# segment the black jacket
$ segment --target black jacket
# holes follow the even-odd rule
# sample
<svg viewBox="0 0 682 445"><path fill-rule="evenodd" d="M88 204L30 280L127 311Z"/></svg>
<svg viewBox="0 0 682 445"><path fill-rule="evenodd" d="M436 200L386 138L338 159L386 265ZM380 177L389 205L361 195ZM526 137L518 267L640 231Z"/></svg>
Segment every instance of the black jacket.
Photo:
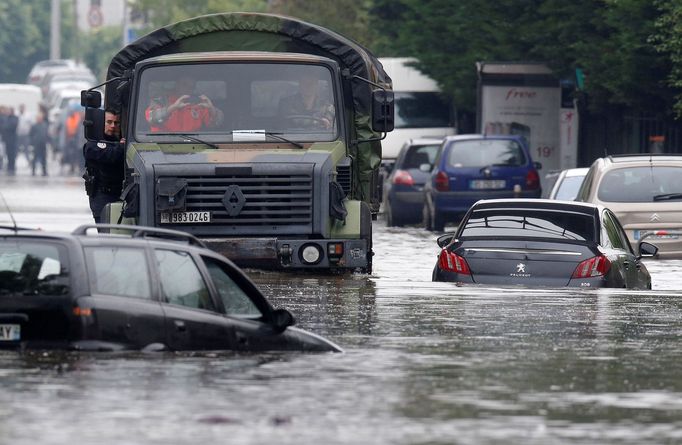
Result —
<svg viewBox="0 0 682 445"><path fill-rule="evenodd" d="M83 147L83 153L85 160L85 165L89 174L95 178L95 188L109 194L120 194L122 190L122 184L124 177L124 145L118 142L106 140L100 141L87 141Z"/></svg>

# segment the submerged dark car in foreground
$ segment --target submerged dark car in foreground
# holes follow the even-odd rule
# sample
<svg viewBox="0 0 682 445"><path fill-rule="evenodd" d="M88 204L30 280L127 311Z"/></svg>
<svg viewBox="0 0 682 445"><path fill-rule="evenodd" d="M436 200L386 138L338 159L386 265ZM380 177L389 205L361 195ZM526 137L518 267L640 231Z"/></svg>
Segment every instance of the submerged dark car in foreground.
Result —
<svg viewBox="0 0 682 445"><path fill-rule="evenodd" d="M230 261L205 247L201 241L183 232L138 226L88 225L77 228L72 234L47 232L0 227L0 348L55 348L77 350L224 350L247 351L284 350L309 351L341 351L338 346L317 335L292 327L295 318L285 309L274 309L250 279ZM109 229L120 234L92 234L94 228Z"/></svg>
<svg viewBox="0 0 682 445"><path fill-rule="evenodd" d="M479 201L468 211L455 234L446 234L437 239L442 249L433 273L433 281L448 281L474 284L596 288L605 287L651 289L651 277L640 258L655 255L658 248L648 242L639 242L637 255L633 250L622 227L613 213L605 207L592 204L538 199L501 199Z"/></svg>

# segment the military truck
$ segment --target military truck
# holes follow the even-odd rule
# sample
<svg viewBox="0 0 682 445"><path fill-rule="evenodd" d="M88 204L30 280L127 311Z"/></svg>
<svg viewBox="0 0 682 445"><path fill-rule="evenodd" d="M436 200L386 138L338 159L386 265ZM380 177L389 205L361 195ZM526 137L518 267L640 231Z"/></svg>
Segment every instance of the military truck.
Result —
<svg viewBox="0 0 682 445"><path fill-rule="evenodd" d="M227 13L203 16L169 25L142 37L117 53L110 63L105 84L104 108L120 110L126 149L124 190L121 202L106 207L103 220L183 230L203 240L210 247L243 266L266 268L372 272L372 221L378 212L381 196L379 176L382 137L393 128L393 97L390 78L375 57L360 44L327 29L289 17L252 13ZM219 113L221 118L204 128L161 127L154 119L153 103L173 103L178 81L191 77L194 91L185 98L189 102L210 102L212 117ZM302 79L311 77L328 114L325 119L315 115L282 115L282 104L300 92ZM86 107L85 132L89 140L102 138L101 95L94 89L83 91L82 102ZM189 112L204 113L196 106Z"/></svg>

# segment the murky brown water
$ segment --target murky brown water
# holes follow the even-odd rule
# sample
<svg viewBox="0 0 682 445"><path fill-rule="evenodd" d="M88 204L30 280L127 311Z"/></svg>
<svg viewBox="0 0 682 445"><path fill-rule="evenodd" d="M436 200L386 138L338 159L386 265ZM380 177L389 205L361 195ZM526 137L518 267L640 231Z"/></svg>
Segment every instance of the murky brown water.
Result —
<svg viewBox="0 0 682 445"><path fill-rule="evenodd" d="M0 444L184 444L207 443L254 444L268 443L297 444L682 444L682 351L682 261L649 261L654 290L646 292L598 290L470 288L429 281L436 254L435 236L416 228L387 229L380 220L375 226L375 270L373 275L325 276L249 272L275 305L290 308L302 327L327 336L346 350L344 354L128 354L0 353ZM33 184L54 207L71 209L66 217L49 217L29 206L15 216L26 223L42 221L46 229L70 229L89 218L77 187L63 182ZM20 201L27 188L4 183L1 191Z"/></svg>

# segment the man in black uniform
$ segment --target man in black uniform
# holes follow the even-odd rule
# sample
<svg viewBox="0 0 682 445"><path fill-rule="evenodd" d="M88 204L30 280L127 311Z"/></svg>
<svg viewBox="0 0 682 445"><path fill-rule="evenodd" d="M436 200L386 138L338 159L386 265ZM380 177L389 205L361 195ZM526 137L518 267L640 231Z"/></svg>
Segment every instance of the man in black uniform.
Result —
<svg viewBox="0 0 682 445"><path fill-rule="evenodd" d="M84 175L86 190L89 197L89 203L96 224L101 222L101 214L106 204L120 200L124 175L124 140L120 138L120 115L113 110L107 109L105 112L104 141L87 141L83 147L86 171Z"/></svg>

